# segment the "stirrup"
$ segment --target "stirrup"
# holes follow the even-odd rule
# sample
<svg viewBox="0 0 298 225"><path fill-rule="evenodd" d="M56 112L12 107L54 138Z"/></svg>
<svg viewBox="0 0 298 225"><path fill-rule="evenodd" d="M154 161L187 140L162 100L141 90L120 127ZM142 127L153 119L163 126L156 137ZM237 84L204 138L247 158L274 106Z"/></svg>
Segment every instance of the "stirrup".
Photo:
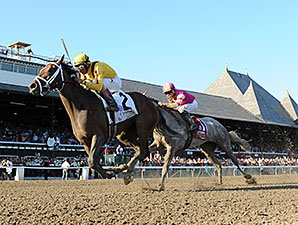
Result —
<svg viewBox="0 0 298 225"><path fill-rule="evenodd" d="M194 123L190 125L189 130L192 131L196 130L198 128L196 124L195 125Z"/></svg>

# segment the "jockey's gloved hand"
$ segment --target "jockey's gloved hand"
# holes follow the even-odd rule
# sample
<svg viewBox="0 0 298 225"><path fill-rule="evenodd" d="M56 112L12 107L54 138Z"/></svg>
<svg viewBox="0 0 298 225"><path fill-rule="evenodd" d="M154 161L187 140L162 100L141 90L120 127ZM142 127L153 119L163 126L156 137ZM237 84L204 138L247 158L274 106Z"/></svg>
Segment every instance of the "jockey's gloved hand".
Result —
<svg viewBox="0 0 298 225"><path fill-rule="evenodd" d="M76 81L76 78L78 78L78 73L73 73L75 74L71 74L70 77L73 81Z"/></svg>

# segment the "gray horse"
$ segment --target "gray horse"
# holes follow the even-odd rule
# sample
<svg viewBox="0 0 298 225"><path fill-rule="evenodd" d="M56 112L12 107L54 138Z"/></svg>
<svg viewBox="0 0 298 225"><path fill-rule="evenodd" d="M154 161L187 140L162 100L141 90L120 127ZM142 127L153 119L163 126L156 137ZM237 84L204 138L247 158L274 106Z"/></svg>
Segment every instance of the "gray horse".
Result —
<svg viewBox="0 0 298 225"><path fill-rule="evenodd" d="M214 151L217 148L225 152L227 157L232 160L248 183L255 183L255 179L250 175L245 173L243 169L239 165L238 161L232 153L231 148L231 142L241 145L245 151L249 151L250 149L248 142L238 137L235 132L228 132L226 128L215 119L208 117L201 118L207 126L207 134L205 139L201 139L199 136L191 135L188 124L177 111L164 107L158 107L160 118L159 122L153 132L154 141L149 147L151 152L163 150L165 148L167 149L163 168L160 186L160 190L164 190L165 179L169 169L172 159L177 151L189 148L199 147L213 165L214 164L218 172L219 184L222 184L222 171L221 164L215 155Z"/></svg>

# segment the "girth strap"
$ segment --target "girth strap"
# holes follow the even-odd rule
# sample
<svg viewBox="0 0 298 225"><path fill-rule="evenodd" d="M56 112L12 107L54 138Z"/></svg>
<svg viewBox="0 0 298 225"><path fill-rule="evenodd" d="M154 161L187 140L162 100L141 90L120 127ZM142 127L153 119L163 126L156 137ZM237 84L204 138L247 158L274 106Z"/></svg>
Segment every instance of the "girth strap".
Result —
<svg viewBox="0 0 298 225"><path fill-rule="evenodd" d="M189 135L188 136L188 137L185 143L184 149L187 149L190 145L193 139L193 132L192 131L188 132L191 134Z"/></svg>
<svg viewBox="0 0 298 225"><path fill-rule="evenodd" d="M115 124L115 112L111 111L113 112L109 112L110 114L111 120L112 118L113 123L110 125L108 125L109 135L108 140L107 142L114 138L116 136L117 130L117 124ZM107 123L109 124L109 122Z"/></svg>

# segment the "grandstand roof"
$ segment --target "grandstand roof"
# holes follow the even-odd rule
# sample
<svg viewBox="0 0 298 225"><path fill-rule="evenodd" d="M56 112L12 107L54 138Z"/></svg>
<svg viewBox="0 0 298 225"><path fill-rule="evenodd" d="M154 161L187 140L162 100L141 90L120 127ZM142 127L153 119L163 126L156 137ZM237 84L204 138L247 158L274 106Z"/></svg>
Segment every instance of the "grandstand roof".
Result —
<svg viewBox="0 0 298 225"><path fill-rule="evenodd" d="M281 103L282 105L287 111L295 122L296 121L298 120L298 106L297 104L292 98L288 92L287 90L285 98L283 99Z"/></svg>
<svg viewBox="0 0 298 225"><path fill-rule="evenodd" d="M189 91L189 92L195 96L198 102L198 109L196 114L203 116L210 116L218 118L246 121L262 123L263 121L259 119L251 113L242 107L230 98L215 96L207 94ZM162 86L156 85L135 81L125 79L121 79L123 80L123 90L127 92L128 91L134 91L147 94L145 95L147 96L164 102L167 101L165 96L162 92Z"/></svg>
<svg viewBox="0 0 298 225"><path fill-rule="evenodd" d="M212 83L210 87L204 93L230 98L257 117L262 121L266 123L289 126L296 126L296 125L290 115L287 108L282 106L282 104L274 97L256 82L247 74L243 74L231 71L226 67L225 71L221 75L216 81Z"/></svg>

